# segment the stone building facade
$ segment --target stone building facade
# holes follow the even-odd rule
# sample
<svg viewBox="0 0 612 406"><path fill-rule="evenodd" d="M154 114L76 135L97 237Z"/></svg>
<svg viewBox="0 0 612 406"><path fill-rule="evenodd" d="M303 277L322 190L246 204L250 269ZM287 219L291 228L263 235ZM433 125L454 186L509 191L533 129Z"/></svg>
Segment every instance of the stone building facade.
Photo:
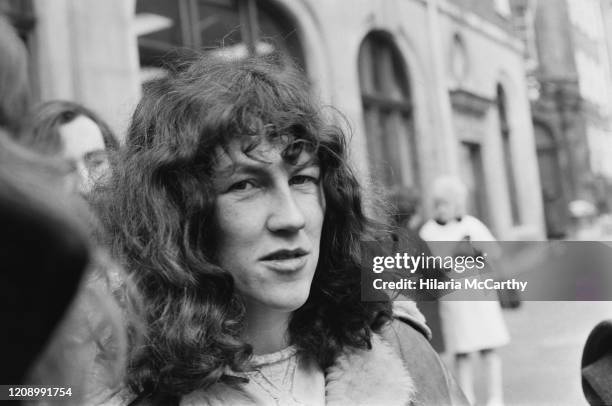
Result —
<svg viewBox="0 0 612 406"><path fill-rule="evenodd" d="M612 176L612 136L610 94L610 72L609 43L606 24L607 1L593 0L514 0L514 15L525 40L528 75L532 82L532 111L546 220L547 232L550 237L563 237L570 226L569 203L574 200L586 200L596 204L601 211L609 211L610 180Z"/></svg>
<svg viewBox="0 0 612 406"><path fill-rule="evenodd" d="M427 202L429 185L440 174L451 173L460 175L471 189L470 209L488 224L500 239L544 237L544 220L534 136L527 93L523 44L513 31L509 2L504 0L234 0L32 0L35 24L30 33L33 65L40 99L67 98L82 102L100 112L120 133L138 96L142 80L162 72L164 60L189 49L225 46L221 51L233 56L280 49L302 65L320 98L343 112L352 130L351 155L361 177L374 189L390 190L402 185L419 188Z"/></svg>

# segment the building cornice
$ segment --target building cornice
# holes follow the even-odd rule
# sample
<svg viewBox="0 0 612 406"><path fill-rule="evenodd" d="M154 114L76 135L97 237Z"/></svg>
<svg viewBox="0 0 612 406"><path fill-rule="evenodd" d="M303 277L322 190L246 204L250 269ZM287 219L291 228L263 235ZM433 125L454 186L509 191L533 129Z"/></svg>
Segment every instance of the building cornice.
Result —
<svg viewBox="0 0 612 406"><path fill-rule="evenodd" d="M454 4L447 0L439 0L438 7L438 11L455 21L466 26L505 47L523 56L524 51L524 45L520 39L507 32L498 26L469 10L464 9ZM414 1L421 2L420 0L412 0Z"/></svg>
<svg viewBox="0 0 612 406"><path fill-rule="evenodd" d="M490 98L476 94L470 91L460 88L449 90L449 93L452 107L457 111L461 111L461 112L476 116L484 116L494 101L494 100Z"/></svg>

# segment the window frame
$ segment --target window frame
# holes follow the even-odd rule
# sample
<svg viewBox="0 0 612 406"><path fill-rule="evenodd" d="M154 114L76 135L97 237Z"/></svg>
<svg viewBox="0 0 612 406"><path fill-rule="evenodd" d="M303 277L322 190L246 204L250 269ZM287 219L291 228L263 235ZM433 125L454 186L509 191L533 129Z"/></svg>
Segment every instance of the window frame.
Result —
<svg viewBox="0 0 612 406"><path fill-rule="evenodd" d="M265 42L266 36L261 34L261 28L267 25L264 21L273 21L274 30L285 31L289 28L294 37L280 37L283 46L281 54L286 55L295 60L301 68L306 69L305 58L303 46L296 23L287 15L274 4L268 1L248 0L177 0L174 11L176 19L175 24L179 29L178 35L181 39L174 42L161 41L143 36L138 38L139 51L145 50L150 52L149 61L142 66L163 66L167 60L172 60L173 56L188 55L194 51L222 49L221 46L210 47L202 42L203 33L210 25L209 17L201 15L200 6L210 6L226 8L238 18L237 30L240 34L240 42L246 46L246 57L257 55L257 45Z"/></svg>
<svg viewBox="0 0 612 406"><path fill-rule="evenodd" d="M509 121L508 100L506 93L502 84L497 84L496 91L496 104L499 122L499 131L503 156L508 195L510 204L512 225L517 226L523 223L522 215L518 199L518 189L514 169L514 155L512 149L512 129Z"/></svg>
<svg viewBox="0 0 612 406"><path fill-rule="evenodd" d="M369 33L362 41L359 51L358 68L360 91L368 149L368 159L373 178L389 187L409 186L420 187L420 171L418 145L414 122L414 110L409 73L404 58L390 34L382 32L375 31Z"/></svg>

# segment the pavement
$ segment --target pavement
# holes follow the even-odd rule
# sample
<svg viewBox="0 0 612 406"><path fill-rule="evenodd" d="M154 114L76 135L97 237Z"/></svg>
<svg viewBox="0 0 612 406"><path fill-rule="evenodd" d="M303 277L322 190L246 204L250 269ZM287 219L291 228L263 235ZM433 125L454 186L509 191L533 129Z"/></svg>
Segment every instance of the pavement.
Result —
<svg viewBox="0 0 612 406"><path fill-rule="evenodd" d="M546 405L563 406L588 405L581 390L580 364L583 346L592 328L603 319L612 319L612 302L523 302L520 308L515 310L505 310L504 315L512 337L511 343L498 351L503 360L504 382L504 398L506 406L516 406ZM482 405L484 383L485 377L477 373L477 397ZM442 358L448 363L448 356Z"/></svg>

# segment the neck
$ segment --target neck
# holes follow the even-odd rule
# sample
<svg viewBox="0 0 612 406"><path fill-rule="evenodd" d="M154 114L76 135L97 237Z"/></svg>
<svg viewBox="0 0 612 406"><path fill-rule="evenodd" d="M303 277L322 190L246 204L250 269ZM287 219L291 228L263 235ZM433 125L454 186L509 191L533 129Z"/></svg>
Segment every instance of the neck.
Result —
<svg viewBox="0 0 612 406"><path fill-rule="evenodd" d="M243 339L253 347L253 353L256 355L266 354L276 352L285 348L289 345L288 328L289 319L291 314L290 312L274 311L267 309L264 311L259 311L256 306L247 305L246 323L243 335Z"/></svg>

